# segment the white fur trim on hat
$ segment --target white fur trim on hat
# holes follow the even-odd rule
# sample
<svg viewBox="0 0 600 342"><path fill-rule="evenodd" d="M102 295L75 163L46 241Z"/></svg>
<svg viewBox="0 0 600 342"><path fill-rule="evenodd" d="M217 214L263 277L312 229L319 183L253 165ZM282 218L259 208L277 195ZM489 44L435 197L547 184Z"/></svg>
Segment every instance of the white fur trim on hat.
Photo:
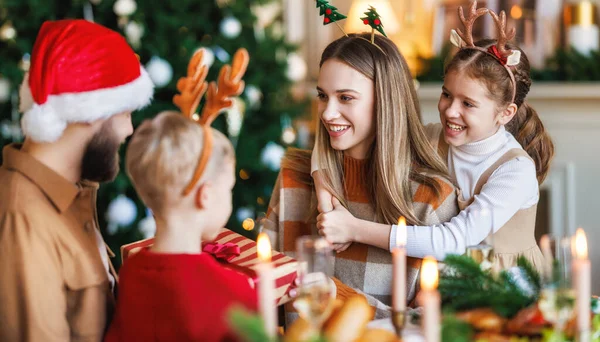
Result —
<svg viewBox="0 0 600 342"><path fill-rule="evenodd" d="M34 103L28 84L28 74L26 74L20 89L20 104L19 108L23 115L21 122L22 129L25 136L37 142L53 142L60 138L67 124L77 122L91 122L109 117L127 111L140 109L149 104L152 98L154 86L147 72L141 67L141 75L131 82L120 86L78 93L69 93L48 96L47 101L41 105Z"/></svg>

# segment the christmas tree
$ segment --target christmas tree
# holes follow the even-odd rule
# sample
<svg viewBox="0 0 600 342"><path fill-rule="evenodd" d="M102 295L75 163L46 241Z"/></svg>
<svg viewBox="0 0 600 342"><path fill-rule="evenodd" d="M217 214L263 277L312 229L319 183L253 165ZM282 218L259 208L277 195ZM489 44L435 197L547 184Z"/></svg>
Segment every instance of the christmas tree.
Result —
<svg viewBox="0 0 600 342"><path fill-rule="evenodd" d="M383 26L379 15L374 7L370 6L368 11L364 13L367 16L359 18L362 20L365 25L370 25L372 29L372 30L376 30L378 31L383 35L387 37L383 29Z"/></svg>
<svg viewBox="0 0 600 342"><path fill-rule="evenodd" d="M316 0L316 7L320 9L319 15L324 16L323 23L325 25L341 20L346 19L346 17L338 12L336 7L332 5L331 6L327 0Z"/></svg>
<svg viewBox="0 0 600 342"><path fill-rule="evenodd" d="M250 56L250 64L244 77L246 85L245 91L229 110L212 125L226 134L236 146L238 176L233 196L233 213L227 227L253 238L256 232L242 230L242 222L247 218L254 219L266 210L279 167L279 161L286 145L297 145L292 120L306 109L306 102L292 98L290 90L293 82L301 79L305 70L302 59L293 53L296 48L285 41L282 31L282 10L279 2L270 0L229 0L201 1L185 0L156 2L128 0L47 0L5 0L0 9L0 104L0 145L23 140L19 133L18 88L28 67L28 58L38 31L43 21L67 18L87 18L122 33L133 47L156 85L153 105L132 115L134 126L164 110L177 110L172 103L178 77L185 76L188 60L198 48L205 48L205 61L210 67L207 79L217 79L220 67L231 62L232 54L240 47L246 48ZM101 186L98 196L98 216L103 235L115 253L121 245L151 235L153 220L137 196L121 164L121 172L113 182Z"/></svg>

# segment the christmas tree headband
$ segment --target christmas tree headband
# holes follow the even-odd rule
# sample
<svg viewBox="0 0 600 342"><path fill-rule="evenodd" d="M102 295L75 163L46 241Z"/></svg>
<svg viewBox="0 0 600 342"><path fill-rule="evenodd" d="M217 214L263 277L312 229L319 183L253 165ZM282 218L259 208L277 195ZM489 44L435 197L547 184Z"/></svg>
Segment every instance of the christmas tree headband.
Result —
<svg viewBox="0 0 600 342"><path fill-rule="evenodd" d="M231 65L226 65L221 68L218 79L218 83L211 82L209 86L205 80L209 70L202 62L205 50L201 49L194 53L188 65L187 77L181 77L176 86L180 94L176 94L173 98L173 102L185 117L195 121L202 126L204 133L204 141L200 159L190 182L183 191L184 196L190 193L202 175L208 163L212 150L212 132L210 126L213 121L223 110L232 106L232 97L240 95L245 85L242 78L247 68L249 60L249 55L246 49L240 48L235 54ZM200 117L196 112L202 97L207 90L206 101Z"/></svg>
<svg viewBox="0 0 600 342"><path fill-rule="evenodd" d="M324 16L323 21L323 25L327 25L333 23L335 23L345 36L348 37L348 35L336 21L346 19L347 17L339 13L334 5L330 5L328 0L316 0L316 6L320 11L319 15ZM387 37L384 31L380 16L379 15L374 7L370 6L368 11L364 12L365 16L360 18L365 25L371 26L371 38L370 42L381 50L381 51L385 53L374 41L375 30L379 31L383 35ZM356 37L363 39L362 37Z"/></svg>
<svg viewBox="0 0 600 342"><path fill-rule="evenodd" d="M514 103L516 92L516 83L515 78L510 66L519 65L521 54L520 50L511 50L506 47L507 42L515 37L515 28L511 28L507 33L506 28L506 16L504 11L501 11L499 16L494 12L486 8L481 8L477 9L477 1L472 1L469 12L465 19L463 8L459 6L458 11L459 17L465 29L464 33L459 29L451 31L450 39L453 45L461 49L473 49L481 51L493 57L507 70L513 86L512 98L511 103ZM479 47L474 44L472 33L473 25L476 19L488 13L492 16L497 28L498 36L496 44L486 48Z"/></svg>

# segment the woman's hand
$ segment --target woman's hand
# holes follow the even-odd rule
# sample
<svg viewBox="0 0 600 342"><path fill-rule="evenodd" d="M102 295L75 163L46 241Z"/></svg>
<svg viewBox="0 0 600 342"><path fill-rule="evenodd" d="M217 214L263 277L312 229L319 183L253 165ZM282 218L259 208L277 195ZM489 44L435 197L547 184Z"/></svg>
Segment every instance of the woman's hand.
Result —
<svg viewBox="0 0 600 342"><path fill-rule="evenodd" d="M317 227L320 235L333 244L346 244L354 241L353 228L356 218L334 197L332 200L333 210L329 212L319 214L317 218Z"/></svg>

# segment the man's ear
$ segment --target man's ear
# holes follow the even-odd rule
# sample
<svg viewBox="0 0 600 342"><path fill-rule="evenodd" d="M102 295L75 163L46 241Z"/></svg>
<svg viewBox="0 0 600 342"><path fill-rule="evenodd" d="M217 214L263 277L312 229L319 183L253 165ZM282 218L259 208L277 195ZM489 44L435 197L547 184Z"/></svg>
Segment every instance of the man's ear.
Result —
<svg viewBox="0 0 600 342"><path fill-rule="evenodd" d="M209 191L212 185L208 182L206 182L202 184L196 189L195 196L195 204L198 209L203 209L207 208L208 201L209 195Z"/></svg>
<svg viewBox="0 0 600 342"><path fill-rule="evenodd" d="M516 105L517 104L511 103L509 106L500 113L499 122L501 125L505 125L511 121L513 119L516 114L518 109Z"/></svg>

